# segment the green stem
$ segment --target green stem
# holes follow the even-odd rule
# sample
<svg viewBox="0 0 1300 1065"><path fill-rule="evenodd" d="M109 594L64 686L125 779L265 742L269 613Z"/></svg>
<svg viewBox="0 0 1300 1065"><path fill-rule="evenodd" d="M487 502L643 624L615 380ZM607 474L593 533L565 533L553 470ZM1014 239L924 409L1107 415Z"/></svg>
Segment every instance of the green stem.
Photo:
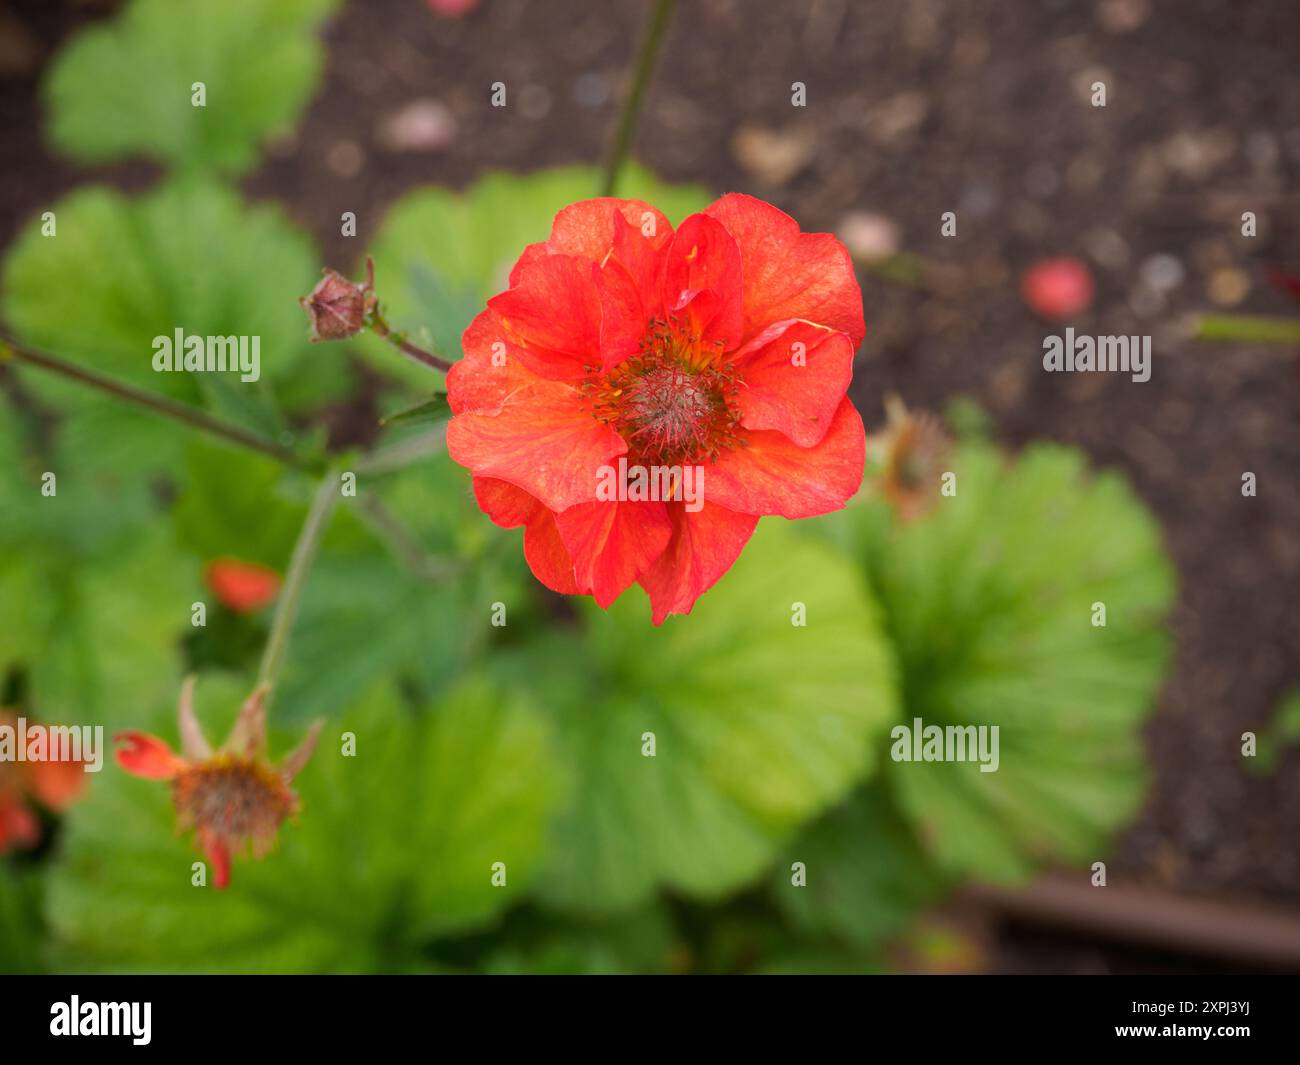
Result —
<svg viewBox="0 0 1300 1065"><path fill-rule="evenodd" d="M259 684L267 684L269 704L286 655L291 633L296 620L303 591L321 540L341 493L337 470L330 469L322 478L294 547L285 581L281 591L259 670Z"/></svg>
<svg viewBox="0 0 1300 1065"><path fill-rule="evenodd" d="M371 312L367 319L366 324L372 331L410 359L421 365L444 374L451 369L451 362L408 341L403 334L393 332L383 317L376 310Z"/></svg>
<svg viewBox="0 0 1300 1065"><path fill-rule="evenodd" d="M663 37L674 8L675 0L657 0L649 16L632 72L632 79L610 147L605 164L601 195L610 197L615 192L620 172L630 151L638 123L643 99Z"/></svg>
<svg viewBox="0 0 1300 1065"><path fill-rule="evenodd" d="M1197 320L1194 332L1195 339L1269 343L1288 345L1300 344L1300 318L1288 318L1242 315L1203 315Z"/></svg>
<svg viewBox="0 0 1300 1065"><path fill-rule="evenodd" d="M253 433L215 418L201 410L113 379L55 356L23 348L4 336L0 336L0 364L10 359L22 364L39 368L124 400L131 404L265 454L291 466L307 469L314 468L290 449Z"/></svg>
<svg viewBox="0 0 1300 1065"><path fill-rule="evenodd" d="M240 445L269 456L293 468L306 472L320 472L324 460L314 462L303 458L292 450L215 418L203 411L115 380L58 357L21 348L0 334L0 366L8 359L53 373L229 442ZM401 470L436 453L443 445L446 430L443 425L386 449L357 457L352 468L360 476L381 475ZM385 547L391 548L391 542L382 538L376 523L365 523ZM427 567L421 566L419 575L427 575ZM399 522L394 516L389 523L390 528Z"/></svg>
<svg viewBox="0 0 1300 1065"><path fill-rule="evenodd" d="M399 518L390 511L380 498L372 494L365 494L358 502L356 513L359 519L386 548L397 562L419 578L434 581L441 580L455 573L458 568L456 564L427 554Z"/></svg>

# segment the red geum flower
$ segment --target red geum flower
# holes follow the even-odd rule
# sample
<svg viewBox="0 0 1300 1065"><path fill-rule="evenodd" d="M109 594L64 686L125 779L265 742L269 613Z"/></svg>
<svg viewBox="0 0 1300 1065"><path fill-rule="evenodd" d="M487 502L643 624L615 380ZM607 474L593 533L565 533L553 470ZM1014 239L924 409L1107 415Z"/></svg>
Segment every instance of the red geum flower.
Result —
<svg viewBox="0 0 1300 1065"><path fill-rule="evenodd" d="M855 352L864 334L861 296L848 252L834 235L802 233L794 219L758 199L731 193L673 229L663 214L642 201L604 198L575 203L557 214L549 241L527 247L511 273L508 290L492 298L463 335L464 357L448 374L448 453L472 471L478 504L498 526L525 526L524 555L540 582L561 593L591 595L605 608L635 581L649 593L655 625L672 613L684 613L734 563L762 514L801 518L840 509L862 484L865 431L847 393ZM656 494L636 471L671 471ZM620 480L616 499L601 490L612 470ZM688 482L686 467L704 474Z"/></svg>
<svg viewBox="0 0 1300 1065"><path fill-rule="evenodd" d="M272 603L278 594L281 583L280 575L274 570L262 565L231 558L219 558L209 562L204 568L204 582L221 604L238 613L253 613Z"/></svg>
<svg viewBox="0 0 1300 1065"><path fill-rule="evenodd" d="M134 776L170 781L180 831L194 830L199 846L214 868L214 886L219 890L229 885L231 857L248 842L256 858L270 850L284 821L297 813L301 802L289 784L312 756L323 722L314 723L299 746L276 767L266 757L265 685L259 687L247 698L225 743L215 753L205 739L194 715L192 699L195 680L191 675L183 684L179 704L179 727L184 758L175 754L169 745L157 737L137 732L120 732L114 738L118 763Z"/></svg>
<svg viewBox="0 0 1300 1065"><path fill-rule="evenodd" d="M40 840L40 822L29 802L34 799L49 810L62 810L81 794L85 785L84 764L79 760L51 760L35 762L0 761L0 856L17 848L34 846ZM0 725L17 728L18 716L0 707Z"/></svg>

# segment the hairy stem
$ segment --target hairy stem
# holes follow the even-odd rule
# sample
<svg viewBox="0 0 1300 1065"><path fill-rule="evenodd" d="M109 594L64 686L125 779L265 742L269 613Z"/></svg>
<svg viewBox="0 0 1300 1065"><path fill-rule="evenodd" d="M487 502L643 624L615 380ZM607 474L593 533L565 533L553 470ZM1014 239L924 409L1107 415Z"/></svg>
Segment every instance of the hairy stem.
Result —
<svg viewBox="0 0 1300 1065"><path fill-rule="evenodd" d="M610 196L615 193L620 173L630 151L636 132L645 91L650 79L663 37L675 5L675 0L657 0L648 18L631 75L631 80L620 117L612 139L605 164L601 195Z"/></svg>
<svg viewBox="0 0 1300 1065"><path fill-rule="evenodd" d="M435 581L448 577L458 569L457 564L427 554L416 539L396 515L374 494L365 494L358 501L357 516L361 521L403 567L420 578Z"/></svg>
<svg viewBox="0 0 1300 1065"><path fill-rule="evenodd" d="M21 347L8 338L0 336L0 364L10 360L70 379L139 407L265 454L291 466L307 469L314 467L289 448L216 418L202 410L110 378L59 357Z"/></svg>
<svg viewBox="0 0 1300 1065"><path fill-rule="evenodd" d="M285 581L279 599L259 670L259 683L268 686L268 704L272 697L286 654L292 630L296 620L303 591L323 535L341 494L337 471L331 469L322 477L294 547Z"/></svg>
<svg viewBox="0 0 1300 1065"><path fill-rule="evenodd" d="M29 350L0 335L0 365L13 361L59 375L106 394L226 441L240 445L269 456L290 467L307 472L320 472L325 460L309 461L290 449L213 417L206 412L112 379L58 357ZM398 471L433 455L443 446L445 427L441 425L429 431L410 438L388 448L357 457L352 467L359 477L381 475ZM390 514L382 529L379 522L362 521L368 530L402 562L414 563L414 555L393 549L394 539L400 537L404 543L414 543L412 535L400 526L400 520ZM423 560L414 570L421 577L430 575L430 568Z"/></svg>
<svg viewBox="0 0 1300 1065"><path fill-rule="evenodd" d="M372 331L414 362L442 373L449 371L453 363L410 342L402 334L393 332L378 311L372 311L367 320L367 325Z"/></svg>

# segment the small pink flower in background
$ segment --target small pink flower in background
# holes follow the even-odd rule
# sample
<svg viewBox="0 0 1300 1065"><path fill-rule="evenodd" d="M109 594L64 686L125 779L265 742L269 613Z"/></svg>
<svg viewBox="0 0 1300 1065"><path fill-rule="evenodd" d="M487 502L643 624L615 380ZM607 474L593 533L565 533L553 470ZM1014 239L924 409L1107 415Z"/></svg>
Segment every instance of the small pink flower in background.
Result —
<svg viewBox="0 0 1300 1065"><path fill-rule="evenodd" d="M1069 319L1091 306L1094 294L1094 282L1090 269L1080 260L1073 257L1058 257L1037 261L1022 275L1021 286L1022 297L1031 310L1043 317L1056 320Z"/></svg>
<svg viewBox="0 0 1300 1065"><path fill-rule="evenodd" d="M425 0L426 5L431 12L445 17L456 18L462 17L470 13L478 6L479 0Z"/></svg>

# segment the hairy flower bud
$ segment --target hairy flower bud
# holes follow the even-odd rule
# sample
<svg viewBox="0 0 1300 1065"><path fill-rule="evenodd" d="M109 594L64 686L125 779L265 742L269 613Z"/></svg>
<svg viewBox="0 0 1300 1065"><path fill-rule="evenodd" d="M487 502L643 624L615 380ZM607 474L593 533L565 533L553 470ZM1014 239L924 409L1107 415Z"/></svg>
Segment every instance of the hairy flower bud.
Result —
<svg viewBox="0 0 1300 1065"><path fill-rule="evenodd" d="M323 278L308 296L299 301L309 315L311 329L310 338L313 342L345 339L359 333L365 325L367 317L374 306L373 287L373 262L367 258L367 281L359 286L332 269L323 269Z"/></svg>

